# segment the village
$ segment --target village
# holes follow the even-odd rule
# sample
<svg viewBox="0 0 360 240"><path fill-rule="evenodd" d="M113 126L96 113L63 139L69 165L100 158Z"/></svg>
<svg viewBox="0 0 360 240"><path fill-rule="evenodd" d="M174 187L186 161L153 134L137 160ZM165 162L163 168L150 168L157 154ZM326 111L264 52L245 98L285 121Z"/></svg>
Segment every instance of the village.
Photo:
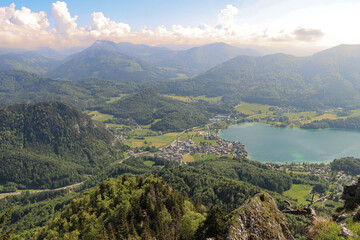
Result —
<svg viewBox="0 0 360 240"><path fill-rule="evenodd" d="M267 166L281 171L285 171L288 173L297 174L301 174L317 176L326 181L329 182L329 191L335 194L342 194L344 186L355 184L360 176L360 175L354 176L344 173L346 172L340 171L336 172L332 171L330 165L318 164L295 164L297 163L286 164L268 163Z"/></svg>
<svg viewBox="0 0 360 240"><path fill-rule="evenodd" d="M175 161L182 164L188 163L184 160L184 156L188 155L193 156L197 156L198 159L203 159L210 155L216 158L223 156L234 157L238 157L247 156L244 145L238 142L230 142L219 138L218 134L214 132L210 131L204 131L195 129L192 135L186 135L189 136L185 138L181 137L181 133L171 144L165 146L158 149L152 148L141 148L131 149L126 153L130 156L145 156L163 158L170 161Z"/></svg>

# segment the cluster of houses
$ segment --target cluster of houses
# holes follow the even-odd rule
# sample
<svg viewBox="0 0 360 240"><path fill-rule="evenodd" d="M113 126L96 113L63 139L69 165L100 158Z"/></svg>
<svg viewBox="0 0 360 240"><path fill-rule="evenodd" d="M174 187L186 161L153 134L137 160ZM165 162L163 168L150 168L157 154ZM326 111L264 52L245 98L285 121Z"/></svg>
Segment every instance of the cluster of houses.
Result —
<svg viewBox="0 0 360 240"><path fill-rule="evenodd" d="M360 175L356 176L357 177L345 174L343 171L341 171L336 174L335 179L336 181L332 183L332 186L336 192L341 193L343 192L343 187L347 185L351 185L357 183L357 180L360 176Z"/></svg>
<svg viewBox="0 0 360 240"><path fill-rule="evenodd" d="M191 154L189 155L199 154L203 157L208 154L214 154L218 156L226 155L230 154L234 157L241 156L246 156L247 154L244 149L244 145L237 142L232 143L221 139L218 139L216 142L217 144L208 143L204 142L197 146L191 139L187 141L178 141L174 144L160 149L162 151L159 153L155 153L154 156L163 158L168 160L180 162L181 163L184 155Z"/></svg>

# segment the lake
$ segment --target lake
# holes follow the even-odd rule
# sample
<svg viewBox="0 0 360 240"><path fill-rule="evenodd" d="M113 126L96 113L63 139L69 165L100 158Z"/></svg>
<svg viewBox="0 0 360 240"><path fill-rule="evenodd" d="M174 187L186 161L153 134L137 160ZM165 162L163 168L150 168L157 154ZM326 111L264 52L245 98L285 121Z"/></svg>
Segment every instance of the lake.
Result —
<svg viewBox="0 0 360 240"><path fill-rule="evenodd" d="M256 123L246 123L231 126L220 133L220 137L229 141L238 141L244 144L250 158L262 162L274 162L278 163L293 162L322 162L327 163L332 161L337 158L350 156L355 157L360 157L360 131L351 130L333 129L308 130L296 128L275 128L266 124Z"/></svg>

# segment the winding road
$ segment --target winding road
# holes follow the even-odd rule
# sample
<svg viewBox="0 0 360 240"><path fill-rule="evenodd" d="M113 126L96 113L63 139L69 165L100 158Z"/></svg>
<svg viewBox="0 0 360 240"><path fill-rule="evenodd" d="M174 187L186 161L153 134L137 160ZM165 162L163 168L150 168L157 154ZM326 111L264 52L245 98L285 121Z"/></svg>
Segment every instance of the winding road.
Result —
<svg viewBox="0 0 360 240"><path fill-rule="evenodd" d="M25 190L13 192L7 193L2 193L0 194L0 198L1 198L12 195L19 195L24 192L28 191L32 194L34 193L38 193L52 191L56 191L68 189L72 189L78 186L79 186L85 182L85 181L82 182L74 184L59 188L53 189L34 190Z"/></svg>

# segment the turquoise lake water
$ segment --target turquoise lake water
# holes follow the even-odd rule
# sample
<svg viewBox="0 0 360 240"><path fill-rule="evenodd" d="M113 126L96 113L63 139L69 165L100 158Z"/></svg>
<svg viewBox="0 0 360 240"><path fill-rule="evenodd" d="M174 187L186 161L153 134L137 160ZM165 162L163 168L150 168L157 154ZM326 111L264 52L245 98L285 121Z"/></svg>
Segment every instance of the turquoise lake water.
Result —
<svg viewBox="0 0 360 240"><path fill-rule="evenodd" d="M251 159L263 162L275 162L279 163L292 162L322 162L326 163L338 158L350 156L360 158L360 131L350 130L331 129L307 130L296 128L275 128L266 124L256 123L244 123L246 124L233 125L221 132L220 137L226 140L233 141L238 141L244 144L248 152Z"/></svg>

